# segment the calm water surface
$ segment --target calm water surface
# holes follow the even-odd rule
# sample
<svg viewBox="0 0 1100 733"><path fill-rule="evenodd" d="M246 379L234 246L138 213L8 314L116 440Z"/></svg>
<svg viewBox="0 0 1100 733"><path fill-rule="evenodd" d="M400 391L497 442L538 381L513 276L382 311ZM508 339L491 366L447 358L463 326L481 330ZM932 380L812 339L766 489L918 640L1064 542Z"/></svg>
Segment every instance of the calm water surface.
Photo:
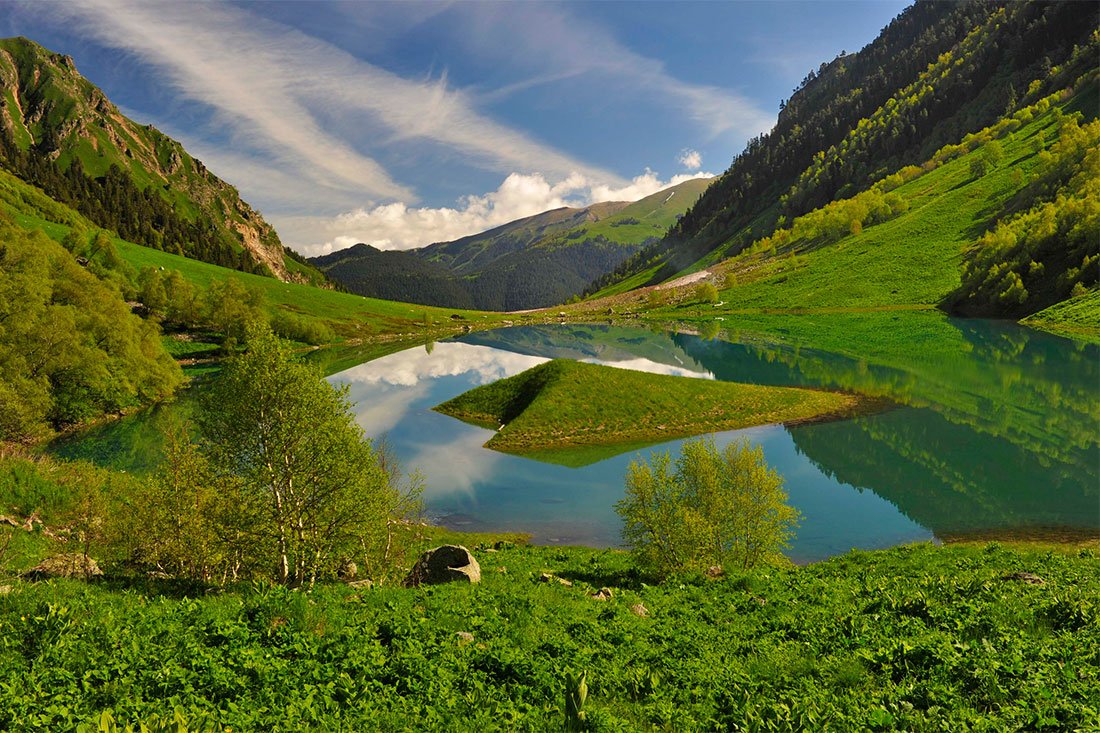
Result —
<svg viewBox="0 0 1100 733"><path fill-rule="evenodd" d="M473 387L515 374L551 358L572 358L659 373L765 384L839 388L893 398L899 406L883 413L857 419L788 428L777 425L716 434L718 444L745 437L762 445L767 461L784 475L791 502L804 516L789 554L798 562L819 559L849 550L965 535L1037 532L1100 535L1100 350L1011 325L913 315L897 320L898 337L870 349L861 348L857 322L826 318L810 339L778 328L725 341L618 326L550 326L509 328L417 347L344 369L328 377L333 384L348 384L358 420L370 437L385 437L407 468L419 469L425 479L425 506L430 519L456 529L530 532L537 543L609 546L619 542L620 523L612 507L621 497L628 462L655 449L679 452L680 440L618 455L590 456L588 465L569 467L498 453L481 447L493 433L431 411L432 407ZM148 463L159 415L142 415L54 445L55 452L140 468Z"/></svg>

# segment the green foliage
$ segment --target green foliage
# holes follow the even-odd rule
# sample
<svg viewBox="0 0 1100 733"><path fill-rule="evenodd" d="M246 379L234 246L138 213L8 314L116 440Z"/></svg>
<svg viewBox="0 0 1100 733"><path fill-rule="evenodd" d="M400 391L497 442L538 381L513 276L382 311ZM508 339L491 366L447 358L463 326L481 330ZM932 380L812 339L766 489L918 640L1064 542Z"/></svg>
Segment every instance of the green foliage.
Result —
<svg viewBox="0 0 1100 733"><path fill-rule="evenodd" d="M127 510L115 512L114 521L120 525L127 558L132 565L172 577L211 583L237 579L247 568L246 563L256 557L255 540L246 530L255 511L238 482L231 477L219 476L207 459L185 433L183 425L170 427L166 437L163 461L155 474L145 480L127 503Z"/></svg>
<svg viewBox="0 0 1100 733"><path fill-rule="evenodd" d="M800 515L788 505L782 478L765 463L761 447L733 441L720 451L712 438L686 442L673 470L669 453L654 453L649 462L634 460L628 468L625 497L615 507L624 522L623 541L633 551L641 567L660 576L687 571L705 571L714 565L728 570L747 569L773 559L788 543Z"/></svg>
<svg viewBox="0 0 1100 733"><path fill-rule="evenodd" d="M694 298L696 302L704 304L718 303L719 295L717 287L712 282L703 282L696 286L694 293Z"/></svg>
<svg viewBox="0 0 1100 733"><path fill-rule="evenodd" d="M117 290L80 267L64 248L39 233L30 234L0 216L0 404L0 440L26 440L56 429L141 406L170 394L181 380L180 371L161 346L158 327L133 316Z"/></svg>
<svg viewBox="0 0 1100 733"><path fill-rule="evenodd" d="M995 227L977 240L962 271L962 285L947 299L950 306L968 315L1026 315L1073 296L1095 286L1100 278L1100 252L1096 249L1100 238L1100 120L1081 125L1074 117L1062 117L1057 139L1048 151L1040 153L1035 179L1017 198L1018 214L1001 219Z"/></svg>
<svg viewBox="0 0 1100 733"><path fill-rule="evenodd" d="M293 361L286 347L268 329L251 327L246 334L245 352L229 359L214 385L202 398L198 421L207 455L218 477L239 482L245 514L241 531L253 535L260 549L256 562L265 564L269 575L283 584L312 585L320 577L331 577L346 560L361 559L372 572L384 561L391 535L389 524L407 504L354 419L344 390L326 383L314 366Z"/></svg>
<svg viewBox="0 0 1100 733"><path fill-rule="evenodd" d="M1100 670L1088 661L1100 654L1095 598L1100 594L1100 572L1095 559L1041 550L920 545L879 552L856 552L802 568L764 568L715 580L688 577L666 584L643 584L629 554L614 551L551 547L505 547L491 554L475 549L485 571L481 585L359 590L321 585L309 593L262 585L183 597L169 585L136 583L124 589L73 582L11 583L14 590L0 599L0 728L31 732L97 727L105 710L120 728L180 717L196 730L335 730L560 731L566 719L566 670L587 671L584 709L589 730L873 730L1088 730L1100 712ZM1005 577L1020 570L1038 574L1047 584L1034 587ZM572 586L534 582L544 571L572 581ZM605 585L615 597L599 602L589 595ZM458 630L474 634L473 644L456 638ZM645 618L630 610L644 605Z"/></svg>

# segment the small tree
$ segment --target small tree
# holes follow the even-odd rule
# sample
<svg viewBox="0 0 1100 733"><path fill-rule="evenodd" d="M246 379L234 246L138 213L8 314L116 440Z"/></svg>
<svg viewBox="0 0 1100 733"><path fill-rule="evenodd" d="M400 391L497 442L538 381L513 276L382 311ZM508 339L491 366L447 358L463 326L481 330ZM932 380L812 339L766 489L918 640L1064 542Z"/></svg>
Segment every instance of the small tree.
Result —
<svg viewBox="0 0 1100 733"><path fill-rule="evenodd" d="M703 282L695 287L695 300L700 303L709 304L718 302L719 297L719 293L716 286L710 282Z"/></svg>
<svg viewBox="0 0 1100 733"><path fill-rule="evenodd" d="M212 465L240 481L243 493L263 504L258 526L278 582L293 585L312 584L319 577L335 574L339 564L349 558L382 552L389 535L387 522L405 503L352 415L346 391L329 385L314 366L294 361L285 345L266 327L250 326L246 336L246 352L229 359L221 375L200 405L199 424Z"/></svg>
<svg viewBox="0 0 1100 733"><path fill-rule="evenodd" d="M660 575L686 570L704 570L713 565L748 568L770 559L788 543L800 514L788 505L782 477L766 465L761 448L750 446L748 442L734 442L720 450L711 438L686 442L674 468L668 452L653 454L649 463L638 459L630 464L626 480L626 495L615 507L624 521L623 538L644 568Z"/></svg>

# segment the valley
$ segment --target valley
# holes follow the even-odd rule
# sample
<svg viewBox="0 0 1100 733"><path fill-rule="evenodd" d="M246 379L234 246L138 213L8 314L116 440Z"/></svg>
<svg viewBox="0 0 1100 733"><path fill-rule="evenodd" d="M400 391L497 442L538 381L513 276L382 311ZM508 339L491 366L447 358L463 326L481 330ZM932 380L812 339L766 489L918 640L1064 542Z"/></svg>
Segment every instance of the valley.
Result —
<svg viewBox="0 0 1100 733"><path fill-rule="evenodd" d="M784 65L745 47L687 81L672 78L703 56L658 43L631 6L341 6L318 2L307 24L295 6L213 4L180 35L174 9L56 7L88 34L54 51L20 34L0 42L0 730L1090 730L1100 712L1100 573L1100 16L1094 3L917 2L808 73L772 115L754 114L757 89ZM473 552L459 582L420 585L409 568L450 543ZM702 35L748 9L736 3L677 7ZM682 170L628 177L620 156L659 151ZM10 26L63 32L34 8L13 5ZM800 11L856 27L856 6L810 4ZM748 142L716 176L707 169L734 131ZM628 42L670 55L650 58L596 31L605 22ZM652 4L670 40L680 26Z"/></svg>

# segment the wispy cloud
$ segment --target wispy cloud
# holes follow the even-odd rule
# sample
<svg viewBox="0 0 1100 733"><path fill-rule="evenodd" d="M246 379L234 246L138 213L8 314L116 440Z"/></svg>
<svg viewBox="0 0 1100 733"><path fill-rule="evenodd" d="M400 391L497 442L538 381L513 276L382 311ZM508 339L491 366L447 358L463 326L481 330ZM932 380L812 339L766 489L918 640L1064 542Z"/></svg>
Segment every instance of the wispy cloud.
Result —
<svg viewBox="0 0 1100 733"><path fill-rule="evenodd" d="M746 139L770 128L774 121L774 113L766 112L746 97L732 90L678 79L658 60L644 56L625 46L604 27L574 13L567 6L529 3L467 5L461 19L471 24L465 35L470 45L484 53L494 53L514 66L531 72L529 78L485 93L485 99L494 100L511 93L584 75L593 75L614 82L615 95L627 95L681 109L700 126L705 134L712 138L728 133L734 133Z"/></svg>
<svg viewBox="0 0 1100 733"><path fill-rule="evenodd" d="M464 197L457 207L413 207L401 202L356 209L333 217L307 216L272 218L284 241L309 256L324 254L364 242L381 249L408 249L442 241L449 241L545 211L566 206L584 206L601 201L634 201L673 185L695 178L712 177L711 173L682 174L665 181L650 169L621 186L598 183L576 173L557 183L552 183L540 174L511 173L494 192Z"/></svg>
<svg viewBox="0 0 1100 733"><path fill-rule="evenodd" d="M357 191L365 198L415 200L414 192L394 179L379 162L365 153L354 140L375 136L389 142L414 139L431 141L456 151L480 167L501 172L535 169L560 179L576 172L611 182L621 181L615 174L589 166L479 113L465 92L450 88L445 77L427 80L409 80L358 59L328 43L235 7L217 3L137 3L126 0L78 0L49 6L51 13L81 26L82 31L102 43L131 53L162 70L167 82L183 96L209 106L232 132L235 146L265 155L302 178L301 186L320 185Z"/></svg>

